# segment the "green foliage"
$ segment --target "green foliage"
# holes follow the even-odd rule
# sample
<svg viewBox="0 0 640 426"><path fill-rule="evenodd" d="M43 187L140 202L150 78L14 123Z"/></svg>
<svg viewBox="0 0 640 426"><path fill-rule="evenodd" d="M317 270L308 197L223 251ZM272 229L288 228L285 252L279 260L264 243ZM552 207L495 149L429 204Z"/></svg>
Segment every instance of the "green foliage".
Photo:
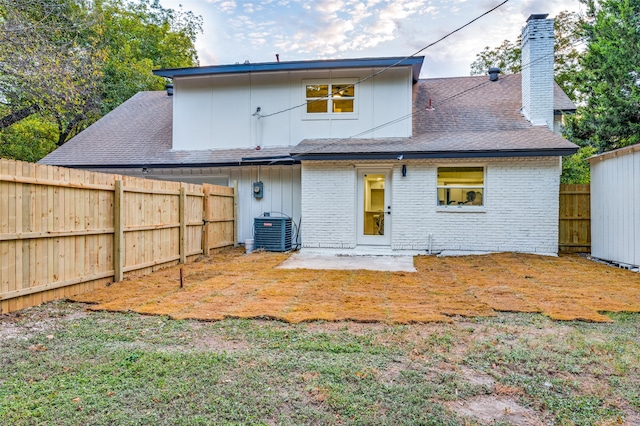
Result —
<svg viewBox="0 0 640 426"><path fill-rule="evenodd" d="M59 133L57 143L61 144L81 128L84 121L95 119L99 104L96 95L99 91L103 54L97 46L98 41L91 29L91 14L84 3L71 0L3 0L4 7L0 8L0 93L11 114L28 109L32 115L37 112L49 120L55 120ZM8 127L25 116L19 115L15 120L10 114L2 119L2 128Z"/></svg>
<svg viewBox="0 0 640 426"><path fill-rule="evenodd" d="M165 80L152 74L154 68L197 66L197 55L194 45L196 36L201 30L201 19L191 13L164 9L156 0L139 0L135 2L120 0L87 1L83 0L0 0L0 102L6 106L6 112L0 115L0 138L6 146L9 140L12 148L4 148L13 158L32 161L40 159L44 150L31 149L39 142L23 139L30 134L22 129L9 129L28 116L43 120L43 124L55 122L57 130L55 143L59 146L89 125L139 91L163 89Z"/></svg>
<svg viewBox="0 0 640 426"><path fill-rule="evenodd" d="M576 143L594 145L600 153L640 142L640 68L640 57L640 0L605 0L597 4L585 1L591 6L591 20L584 27L588 43L587 49L580 61L581 68L576 77L576 83L581 96L582 104L579 108L575 119L568 122L567 133Z"/></svg>
<svg viewBox="0 0 640 426"><path fill-rule="evenodd" d="M197 34L201 31L202 19L189 12L176 11L162 8L158 2L153 0L141 0L137 3L126 3L121 0L111 0L103 2L96 7L102 17L101 34L107 56L104 71L104 89L102 105L102 112L106 114L139 91L163 89L166 83L165 79L153 75L152 70L162 68L175 68L195 66L198 62L197 53L194 45Z"/></svg>
<svg viewBox="0 0 640 426"><path fill-rule="evenodd" d="M577 90L575 82L575 74L580 68L579 60L583 42L583 32L582 30L583 18L580 14L564 11L558 14L554 20L555 40L554 51L555 49L554 62L554 77L555 81L569 97L572 101L576 101L577 97Z"/></svg>
<svg viewBox="0 0 640 426"><path fill-rule="evenodd" d="M521 72L521 38L519 35L515 42L508 40L504 40L501 45L493 49L487 45L481 52L476 55L476 59L471 65L471 75L484 75L488 73L489 68L496 67L500 68L501 72L505 74L513 74Z"/></svg>
<svg viewBox="0 0 640 426"><path fill-rule="evenodd" d="M580 147L577 153L571 156L564 157L562 167L561 183L566 184L586 184L590 182L590 168L587 159L597 153L597 148L589 146Z"/></svg>
<svg viewBox="0 0 640 426"><path fill-rule="evenodd" d="M578 59L580 55L578 48L582 37L581 28L582 19L578 14L562 10L554 19L555 40L554 73L556 82L572 100L575 100L575 85L572 77L578 68ZM499 67L503 73L508 74L518 73L522 70L521 55L521 38L519 34L515 41L505 40L498 47L492 48L488 46L482 51L476 55L476 59L471 65L471 75L482 75L487 74L488 69L492 67Z"/></svg>
<svg viewBox="0 0 640 426"><path fill-rule="evenodd" d="M34 115L23 120L6 129L0 133L0 158L5 158L33 162L37 161L55 149L56 145L58 129L56 124L39 115Z"/></svg>

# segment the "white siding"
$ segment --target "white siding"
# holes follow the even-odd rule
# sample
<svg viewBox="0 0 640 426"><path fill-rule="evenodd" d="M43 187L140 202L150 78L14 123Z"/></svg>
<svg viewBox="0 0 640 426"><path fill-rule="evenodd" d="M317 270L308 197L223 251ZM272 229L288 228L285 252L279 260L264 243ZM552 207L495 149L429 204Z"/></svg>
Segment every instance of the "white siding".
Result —
<svg viewBox="0 0 640 426"><path fill-rule="evenodd" d="M608 153L591 160L591 227L592 255L598 258L635 266L640 266L640 145L631 148L619 150L613 153Z"/></svg>
<svg viewBox="0 0 640 426"><path fill-rule="evenodd" d="M432 161L408 161L394 165L391 190L392 202L391 249L396 251L407 250L428 250L431 233L433 250L486 251L511 251L550 254L558 253L558 217L560 161L555 157L535 158L483 159L459 161L448 160ZM305 162L302 173L302 210L305 234L302 247L350 248L355 246L356 169L352 163L343 162L337 163ZM484 207L445 207L437 205L436 187L437 183L437 167L455 165L485 166ZM407 177L401 175L401 164L407 164Z"/></svg>
<svg viewBox="0 0 640 426"><path fill-rule="evenodd" d="M299 225L301 216L300 205L301 190L300 181L300 166L260 166L262 167L238 168L230 169L230 182L238 180L239 207L238 211L239 219L239 241L243 243L247 238L253 238L253 220L266 212L279 212L291 217L295 223ZM253 198L252 183L262 180L264 195L262 199Z"/></svg>
<svg viewBox="0 0 640 426"><path fill-rule="evenodd" d="M337 138L350 137L411 113L411 68L391 69L378 76L368 79L357 85L356 90L357 118L344 119L337 115L330 119L312 119L306 114L304 84L306 80L339 82L346 79L356 80L366 78L378 70L372 69L329 71L302 71L283 73L262 73L225 76L187 77L174 79L173 148L179 150L248 148L258 146L293 146L307 138ZM411 137L411 120L402 120L392 125L382 127L361 137ZM260 106L262 116L285 111L262 119L253 115Z"/></svg>
<svg viewBox="0 0 640 426"><path fill-rule="evenodd" d="M210 148L213 135L211 126L208 125L212 112L212 99L209 92L210 82L208 79L186 81L181 84L180 92L174 92L173 103L174 103L173 114L173 149L178 150L192 149L193 150L202 150ZM188 137L179 137L176 135L188 135Z"/></svg>

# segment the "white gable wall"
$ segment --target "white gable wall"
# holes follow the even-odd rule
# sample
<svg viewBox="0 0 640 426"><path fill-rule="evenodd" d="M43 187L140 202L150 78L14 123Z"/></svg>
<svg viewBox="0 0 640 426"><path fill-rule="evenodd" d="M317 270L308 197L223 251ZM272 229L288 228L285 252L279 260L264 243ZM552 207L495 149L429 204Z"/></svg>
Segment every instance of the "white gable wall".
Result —
<svg viewBox="0 0 640 426"><path fill-rule="evenodd" d="M558 249L558 213L560 162L557 157L527 158L407 161L394 164L391 185L392 197L391 250L425 251L429 249L430 234L433 251L451 250L466 251L511 251L550 254L556 254ZM302 210L304 235L303 248L354 248L356 244L356 168L353 162L304 162L302 166ZM485 166L484 207L437 206L437 167L452 165ZM401 175L401 164L407 164L407 177ZM376 163L357 163L361 165Z"/></svg>
<svg viewBox="0 0 640 426"><path fill-rule="evenodd" d="M377 69L365 69L330 71L299 71L283 73L263 73L174 78L173 149L180 150L224 149L278 146L295 146L305 138L339 138L350 137L411 113L412 103L412 80L411 69L407 67L389 70L378 76L366 80L356 86L355 102L357 111L354 117L346 119L337 114L330 118L305 114L306 107L295 107L305 104L304 82L329 82L356 81L372 75ZM404 120L360 137L411 137L411 120ZM289 111L262 118L253 115L260 106L260 115L268 115L294 107Z"/></svg>

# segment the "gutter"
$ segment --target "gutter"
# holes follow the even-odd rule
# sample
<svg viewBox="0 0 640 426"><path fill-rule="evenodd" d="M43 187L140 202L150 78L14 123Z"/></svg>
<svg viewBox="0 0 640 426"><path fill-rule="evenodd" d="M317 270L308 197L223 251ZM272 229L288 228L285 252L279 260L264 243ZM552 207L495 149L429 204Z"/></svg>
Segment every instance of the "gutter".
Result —
<svg viewBox="0 0 640 426"><path fill-rule="evenodd" d="M300 164L300 160L290 157L280 159L266 158L262 160L256 159L252 159L229 162L215 163L164 163L150 164L146 163L134 164L101 164L97 165L91 164L78 164L74 165L60 164L51 164L39 163L42 164L77 169L124 169L147 168L203 168L226 167L234 167L254 165L291 165Z"/></svg>
<svg viewBox="0 0 640 426"><path fill-rule="evenodd" d="M273 157L261 157L245 157L241 158L240 165L248 165L246 164L255 165L271 165L278 164L287 165L296 164L300 162L294 158L290 156L275 156Z"/></svg>
<svg viewBox="0 0 640 426"><path fill-rule="evenodd" d="M317 160L321 161L338 160L398 160L400 156L402 160L413 159L434 159L457 158L494 158L517 157L541 157L574 155L577 151L577 147L575 148L566 148L531 150L512 150L490 151L466 151L462 152L458 151L422 152L405 152L401 151L378 153L308 153L292 154L292 157L300 161Z"/></svg>

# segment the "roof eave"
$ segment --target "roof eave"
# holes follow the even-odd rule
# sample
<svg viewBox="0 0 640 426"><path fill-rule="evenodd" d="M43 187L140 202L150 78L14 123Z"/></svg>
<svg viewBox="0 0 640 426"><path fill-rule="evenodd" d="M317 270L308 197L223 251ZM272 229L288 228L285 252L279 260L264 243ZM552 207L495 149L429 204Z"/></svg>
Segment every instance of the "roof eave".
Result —
<svg viewBox="0 0 640 426"><path fill-rule="evenodd" d="M288 157L286 158L244 159L237 161L215 162L189 163L145 163L123 164L86 164L60 165L63 167L77 169L123 169L152 168L162 169L169 168L199 168L222 167L229 167L267 165L292 165L301 163L297 158Z"/></svg>
<svg viewBox="0 0 640 426"><path fill-rule="evenodd" d="M408 66L412 67L413 81L417 82L424 59L423 55L414 57L392 57L349 59L283 62L255 63L210 66L153 70L153 74L167 78L218 75L240 74L266 72L282 72L308 70L320 70L358 68L378 68L396 66Z"/></svg>
<svg viewBox="0 0 640 426"><path fill-rule="evenodd" d="M405 152L401 151L395 152L373 153L308 153L292 154L292 157L300 161L345 160L394 160L427 159L464 158L494 158L517 157L537 157L560 156L572 155L576 153L578 148L574 148L529 149L523 150L486 150L464 151L441 151L419 152Z"/></svg>

